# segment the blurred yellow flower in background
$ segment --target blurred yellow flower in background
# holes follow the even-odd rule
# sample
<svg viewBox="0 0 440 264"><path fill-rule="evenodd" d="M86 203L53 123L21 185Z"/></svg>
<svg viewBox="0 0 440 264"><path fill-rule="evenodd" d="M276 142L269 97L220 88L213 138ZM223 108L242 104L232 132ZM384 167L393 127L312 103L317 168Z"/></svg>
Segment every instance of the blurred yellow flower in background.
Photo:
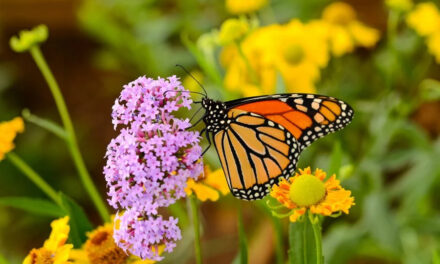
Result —
<svg viewBox="0 0 440 264"><path fill-rule="evenodd" d="M309 209L312 214L319 214L325 216L329 216L336 213L342 212L348 214L350 209L354 204L354 199L351 195L351 192L341 187L339 180L337 180L335 174L325 181L326 173L319 169L312 173L310 167L302 170L293 177L288 180L282 179L278 184L273 186L270 195L278 200L285 207L291 210L289 218L291 222L296 222L300 216L304 215Z"/></svg>
<svg viewBox="0 0 440 264"><path fill-rule="evenodd" d="M44 243L43 247L37 249L33 248L25 259L24 258L23 264L33 264L37 263L46 264L62 264L73 263L68 261L70 252L73 247L73 244L65 244L66 240L67 241L70 228L68 224L69 218L68 216L52 221L51 226L52 230L49 237Z"/></svg>
<svg viewBox="0 0 440 264"><path fill-rule="evenodd" d="M18 133L22 133L24 130L24 123L22 118L18 117L17 117L13 119L14 120L4 122L0 122L0 161L4 159L5 154L9 152L14 149L15 145L14 146L13 141Z"/></svg>
<svg viewBox="0 0 440 264"><path fill-rule="evenodd" d="M277 33L281 26L277 25L269 25L255 30L245 38L241 44L242 54L240 54L237 45L230 45L225 47L222 51L220 59L221 63L226 69L224 80L225 87L229 90L239 92L246 96L252 96L264 94L269 94L274 92L276 83L276 73L271 54L273 46L273 42L278 33Z"/></svg>
<svg viewBox="0 0 440 264"><path fill-rule="evenodd" d="M225 4L226 6L227 11L232 14L239 14L252 13L260 9L265 6L268 2L267 0L226 0Z"/></svg>
<svg viewBox="0 0 440 264"><path fill-rule="evenodd" d="M286 86L288 92L315 93L316 91L314 84L320 77L320 68L327 66L329 60L328 49L325 37L321 32L312 27L302 23L298 20L293 20L279 30L279 34L273 43L272 51L274 58L274 62L276 67L280 72L285 82Z"/></svg>
<svg viewBox="0 0 440 264"><path fill-rule="evenodd" d="M428 2L416 5L415 9L409 13L406 20L409 26L415 30L419 35L426 38L426 43L428 47L428 51L435 57L437 63L440 63L440 13L438 9L434 3Z"/></svg>
<svg viewBox="0 0 440 264"><path fill-rule="evenodd" d="M419 35L423 36L427 36L432 34L440 30L440 15L438 9L434 3L430 2L422 3L417 5L413 11L409 13L406 20L409 26L415 30Z"/></svg>
<svg viewBox="0 0 440 264"><path fill-rule="evenodd" d="M199 200L203 202L209 200L216 201L220 198L220 194L225 195L229 193L229 188L226 181L225 176L222 169L220 168L212 172L208 166L205 166L204 173L196 182L192 179L187 181L187 186L185 189L185 191L188 196L194 193Z"/></svg>
<svg viewBox="0 0 440 264"><path fill-rule="evenodd" d="M226 45L234 42L239 41L246 35L249 30L249 24L246 19L242 18L237 19L233 18L229 19L227 19L221 26L220 31L218 36L218 40L220 45Z"/></svg>
<svg viewBox="0 0 440 264"><path fill-rule="evenodd" d="M412 0L386 0L385 2L388 7L399 11L408 11L412 8L413 4Z"/></svg>
<svg viewBox="0 0 440 264"><path fill-rule="evenodd" d="M320 28L312 27L295 19L285 25L281 25L275 24L259 28L250 33L241 43L242 52L235 46L230 45L224 48L221 54L221 63L226 69L224 84L227 89L239 92L246 96L253 96L274 93L277 85L277 75L279 74L284 82L287 92L316 93L315 84L320 78L320 69L326 67L329 60L328 47L326 39L326 34Z"/></svg>
<svg viewBox="0 0 440 264"><path fill-rule="evenodd" d="M325 28L327 32L330 43L332 53L337 57L353 51L356 46L371 48L378 42L380 36L379 31L373 28L365 26L365 25L356 19L356 11L349 5L342 2L335 2L326 7L323 12L322 17L323 21L316 21L311 23L315 26Z"/></svg>

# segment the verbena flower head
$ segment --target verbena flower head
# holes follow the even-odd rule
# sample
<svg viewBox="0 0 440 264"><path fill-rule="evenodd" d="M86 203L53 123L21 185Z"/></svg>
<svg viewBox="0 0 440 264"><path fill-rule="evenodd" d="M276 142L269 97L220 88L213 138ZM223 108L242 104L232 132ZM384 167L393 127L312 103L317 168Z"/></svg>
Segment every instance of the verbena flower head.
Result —
<svg viewBox="0 0 440 264"><path fill-rule="evenodd" d="M72 263L68 261L70 252L74 245L65 243L67 240L70 229L70 226L68 225L69 217L64 217L53 221L51 224L52 231L49 237L44 243L43 247L37 249L33 248L23 261L23 264L44 263L54 263L65 264Z"/></svg>
<svg viewBox="0 0 440 264"><path fill-rule="evenodd" d="M319 214L324 216L328 216L342 212L348 214L350 209L354 204L354 199L351 195L351 192L341 187L339 180L337 180L335 174L325 181L326 173L317 168L313 174L309 166L298 173L293 177L288 180L282 179L279 184L273 186L270 195L279 201L286 208L291 210L289 214L291 223L297 221L299 217L305 214L309 209L312 214Z"/></svg>
<svg viewBox="0 0 440 264"><path fill-rule="evenodd" d="M174 248L176 240L180 239L181 235L177 223L177 219L171 218L165 221L158 213L158 209L173 204L176 200L185 196L186 181L191 178L196 179L203 170L203 164L199 160L201 156L201 150L198 132L186 131L190 125L189 121L176 118L172 113L182 107L189 109L192 102L188 93L174 75L166 79L160 78L156 80L149 78L141 77L125 86L120 96L114 104L112 115L115 129L119 127L119 135L109 143L106 155L107 163L104 169L105 176L109 190L109 203L116 209L124 209L124 214L116 218L120 223L114 234L115 241L121 248L144 259L161 260L157 248L162 245L166 246L164 251L170 251Z"/></svg>
<svg viewBox="0 0 440 264"><path fill-rule="evenodd" d="M115 219L115 228L114 239L120 247L143 259L159 260L164 259L160 255L163 250L169 252L171 252L176 245L176 241L181 240L181 233L179 228L177 225L178 219L171 217L166 220L161 215L149 216L144 215L141 211L134 207L133 207L117 215Z"/></svg>
<svg viewBox="0 0 440 264"><path fill-rule="evenodd" d="M225 176L222 167L212 172L209 167L205 166L204 174L200 175L197 180L189 179L185 191L188 196L194 194L199 200L203 202L209 200L216 201L220 198L220 194L225 195L229 194L229 188L227 184Z"/></svg>
<svg viewBox="0 0 440 264"><path fill-rule="evenodd" d="M13 119L14 120L4 122L0 122L0 161L4 159L5 154L9 152L14 149L15 145L14 145L13 141L18 133L22 133L24 130L24 123L22 119L23 118L17 117Z"/></svg>
<svg viewBox="0 0 440 264"><path fill-rule="evenodd" d="M104 171L109 189L110 203L115 209L135 206L149 214L157 214L157 208L167 206L175 202L175 200L185 196L184 189L188 178L197 178L203 169L202 163L198 162L201 154L201 148L198 144L199 136L198 132L185 131L191 125L189 121L175 118L171 113L182 107L190 108L191 99L176 77L154 80L149 78L141 77L126 85L114 105L112 114L114 126L123 125L119 135L110 142L106 153L107 161Z"/></svg>

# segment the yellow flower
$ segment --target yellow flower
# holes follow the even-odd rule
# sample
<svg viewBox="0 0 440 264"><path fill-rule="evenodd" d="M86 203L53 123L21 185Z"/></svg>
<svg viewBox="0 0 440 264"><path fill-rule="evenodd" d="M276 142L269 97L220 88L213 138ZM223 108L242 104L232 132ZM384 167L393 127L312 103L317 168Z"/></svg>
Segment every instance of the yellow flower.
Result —
<svg viewBox="0 0 440 264"><path fill-rule="evenodd" d="M249 24L246 19L242 18L238 19L233 18L225 21L221 26L220 31L218 36L218 40L220 45L226 45L232 43L236 41L240 41L247 33L249 30Z"/></svg>
<svg viewBox="0 0 440 264"><path fill-rule="evenodd" d="M254 31L245 38L241 43L242 51L241 55L235 44L224 48L221 54L221 63L226 69L224 84L228 90L240 92L245 96L253 96L274 93L277 83L277 74L282 77L286 87L289 92L296 92L315 93L315 82L320 79L320 69L327 65L329 58L325 32L317 27L312 27L297 20L294 20L285 25L280 25L276 24L260 28Z"/></svg>
<svg viewBox="0 0 440 264"><path fill-rule="evenodd" d="M297 221L299 217L305 214L309 209L312 214L318 214L326 216L341 212L348 214L350 209L354 204L354 199L351 195L351 192L341 187L338 179L333 175L326 181L326 173L319 169L315 170L314 175L309 167L298 173L293 177L288 180L282 179L279 184L273 186L270 194L280 202L285 207L291 210L290 215L290 221L293 222Z"/></svg>
<svg viewBox="0 0 440 264"><path fill-rule="evenodd" d="M413 12L408 14L407 18L407 22L409 26L415 30L418 34L426 38L426 43L428 47L428 51L435 57L437 63L440 63L440 13L436 6L430 2L422 3L417 5Z"/></svg>
<svg viewBox="0 0 440 264"><path fill-rule="evenodd" d="M0 122L0 161L4 159L5 154L11 151L15 147L13 143L13 141L18 133L22 133L24 130L24 123L22 119L23 118L17 117L13 119L14 120L4 122Z"/></svg>
<svg viewBox="0 0 440 264"><path fill-rule="evenodd" d="M322 21L315 21L311 23L313 26L318 27L325 28L325 30L329 39L332 53L336 56L340 56L353 51L356 46L359 46L369 48L373 47L379 39L379 31L373 28L368 27L356 20L356 14L353 8L348 4L341 2L335 2L325 8L322 15Z"/></svg>
<svg viewBox="0 0 440 264"><path fill-rule="evenodd" d="M412 0L386 0L385 2L388 7L399 11L408 11L412 8L413 4Z"/></svg>
<svg viewBox="0 0 440 264"><path fill-rule="evenodd" d="M320 77L320 68L326 67L329 60L328 49L324 35L313 27L303 24L298 20L293 20L281 28L274 44L273 50L275 67L280 71L286 85L287 91L291 92L316 93L314 84Z"/></svg>
<svg viewBox="0 0 440 264"><path fill-rule="evenodd" d="M73 263L68 261L70 252L73 247L73 244L65 244L69 234L70 228L68 224L69 218L67 215L66 217L55 220L51 223L52 231L48 239L44 243L43 247L38 249L32 249L26 258L24 259L23 264L64 264Z"/></svg>
<svg viewBox="0 0 440 264"><path fill-rule="evenodd" d="M136 256L128 255L120 248L115 244L113 237L113 226L111 223L107 223L102 226L100 226L91 232L87 234L88 238L82 249L71 250L70 258L74 264L152 264L157 262L150 260L143 260ZM165 246L159 247L160 255L163 251Z"/></svg>
<svg viewBox="0 0 440 264"><path fill-rule="evenodd" d="M436 62L440 64L440 30L433 34L427 38L427 45L430 53L435 56Z"/></svg>
<svg viewBox="0 0 440 264"><path fill-rule="evenodd" d="M213 172L212 173L208 166L205 166L204 174L204 178L199 178L198 182L191 179L187 180L187 187L184 189L187 195L195 194L197 198L201 201L205 201L209 200L213 201L217 201L220 197L219 192L223 195L229 194L229 188L226 181L225 176L222 169L218 169ZM203 177L203 175L200 176Z"/></svg>
<svg viewBox="0 0 440 264"><path fill-rule="evenodd" d="M268 0L226 0L226 8L229 13L234 14L238 14L251 13L256 11L260 9L267 4Z"/></svg>
<svg viewBox="0 0 440 264"><path fill-rule="evenodd" d="M431 2L427 2L425 3L421 3L417 5L413 11L409 13L406 20L409 26L415 30L419 35L423 36L427 36L432 34L440 30L440 15L438 10L435 4Z"/></svg>

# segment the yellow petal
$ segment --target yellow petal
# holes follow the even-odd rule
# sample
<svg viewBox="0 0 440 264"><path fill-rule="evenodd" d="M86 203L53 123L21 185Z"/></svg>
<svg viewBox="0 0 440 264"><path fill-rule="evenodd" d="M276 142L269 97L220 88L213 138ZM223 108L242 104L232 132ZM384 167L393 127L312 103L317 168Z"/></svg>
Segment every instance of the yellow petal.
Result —
<svg viewBox="0 0 440 264"><path fill-rule="evenodd" d="M70 228L68 224L69 218L68 216L52 221L51 225L52 229L52 231L49 237L45 242L43 247L51 251L52 252L56 252L57 248L63 246L67 239L69 234Z"/></svg>
<svg viewBox="0 0 440 264"><path fill-rule="evenodd" d="M368 48L372 47L376 44L379 39L380 34L378 30L365 26L361 23L357 21L354 21L348 25L348 28L353 37L357 44L357 45Z"/></svg>
<svg viewBox="0 0 440 264"><path fill-rule="evenodd" d="M228 194L229 193L229 189L224 173L222 168L220 168L212 172L209 173L204 180L205 184L206 184L210 186L219 191L224 195Z"/></svg>
<svg viewBox="0 0 440 264"><path fill-rule="evenodd" d="M427 36L434 33L439 30L440 24L440 15L438 10L435 4L431 2L427 2L425 3L421 3L416 6L415 10L408 14L407 18L407 22L409 26L413 28L416 32L422 36Z"/></svg>

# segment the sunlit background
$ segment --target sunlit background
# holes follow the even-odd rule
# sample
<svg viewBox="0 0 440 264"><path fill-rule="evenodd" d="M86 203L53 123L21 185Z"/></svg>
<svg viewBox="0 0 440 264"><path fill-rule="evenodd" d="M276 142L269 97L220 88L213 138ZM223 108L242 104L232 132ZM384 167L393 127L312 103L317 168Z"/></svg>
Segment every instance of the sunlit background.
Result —
<svg viewBox="0 0 440 264"><path fill-rule="evenodd" d="M440 67L434 51L439 58L440 41L433 43L429 52L425 36L410 26L406 19L417 3L407 8L389 7L383 1L359 0L347 1L357 14L355 19L370 30L376 30L369 45L356 44L352 50L336 54L330 51L328 60L318 67L319 76L308 82L296 82L303 73L301 69L289 73L277 72L264 90L259 90L234 75L246 75L240 65L232 65L227 53L231 46L210 42L225 20L238 17L226 9L224 1L192 0L179 1L127 0L0 0L0 121L11 120L26 108L36 115L60 121L53 99L41 74L28 53L14 53L9 46L9 38L22 29L46 23L50 31L48 40L41 47L60 85L76 128L80 147L92 176L102 195L106 193L103 169L106 146L116 134L111 123L111 108L123 85L141 75L152 77L178 75L189 90L201 90L175 63L182 64L204 84L211 98L226 100L252 95L281 92L312 92L341 98L352 105L356 113L353 123L342 131L320 140L301 154L299 167L321 168L327 171L332 165L330 159L340 145L342 158L336 174L342 175L342 184L353 192L356 204L348 215L326 220L323 226L325 263L431 263L440 253L440 162L440 101ZM15 150L56 189L62 190L84 207L93 223L99 224L99 217L79 182L68 152L60 140L41 128L29 123L24 134L17 137ZM238 252L236 200L230 196L202 204L203 242L206 263L230 263ZM41 245L50 231L51 218L0 205L0 253L13 263L20 263L31 248ZM246 19L263 27L277 23L284 24L298 17L303 24L323 18L323 11L332 1L310 0L269 0L267 5ZM249 263L273 263L275 254L273 243L274 232L271 220L257 204L243 202L249 247ZM19 196L44 197L43 193L6 160L0 163L0 197ZM193 263L191 235L183 232L183 239L164 263ZM210 150L204 160L214 168L219 166L215 152ZM252 50L252 45L263 44L263 39L244 39L243 48ZM276 39L265 39L271 45L280 41ZM312 39L307 47L320 44ZM210 72L213 64L217 73ZM283 228L287 229L287 222L283 222ZM439 1L429 1L437 6ZM257 61L264 55L257 54Z"/></svg>

